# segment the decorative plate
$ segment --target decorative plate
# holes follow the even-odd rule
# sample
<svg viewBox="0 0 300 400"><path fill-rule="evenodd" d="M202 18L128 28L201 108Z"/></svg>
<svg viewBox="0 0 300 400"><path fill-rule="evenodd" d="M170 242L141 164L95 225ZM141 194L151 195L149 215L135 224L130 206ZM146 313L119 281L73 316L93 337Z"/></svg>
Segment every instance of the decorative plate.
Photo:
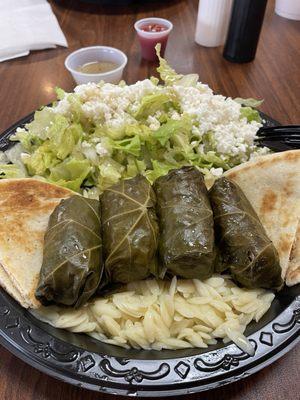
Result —
<svg viewBox="0 0 300 400"><path fill-rule="evenodd" d="M290 288L285 287L276 297L270 309L257 324L253 323L248 326L246 334L255 347L255 356L250 356L242 351L234 344L225 345L220 343L207 349L169 350L160 351L128 350L105 344L83 334L76 334L52 327L37 320L8 295L5 291L0 289L0 343L18 357L43 372L69 383L92 390L114 394L133 396L174 396L202 391L228 384L248 376L273 362L292 348L300 340L300 285ZM32 113L7 130L0 138L0 150L5 150L14 144L8 139L15 131L17 127L24 125L32 119ZM263 114L266 125L271 125L276 122Z"/></svg>

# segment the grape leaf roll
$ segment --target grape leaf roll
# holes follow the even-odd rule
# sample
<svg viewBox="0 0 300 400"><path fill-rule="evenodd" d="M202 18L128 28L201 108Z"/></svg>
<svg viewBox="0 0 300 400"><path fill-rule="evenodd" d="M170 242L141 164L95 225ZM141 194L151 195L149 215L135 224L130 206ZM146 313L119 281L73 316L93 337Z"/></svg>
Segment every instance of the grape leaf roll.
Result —
<svg viewBox="0 0 300 400"><path fill-rule="evenodd" d="M105 270L109 277L112 283L125 283L146 278L156 270L156 259L158 228L155 210L156 197L150 184L145 177L138 175L136 177L122 181L116 184L104 191L100 198L102 218L102 227L105 263Z"/></svg>
<svg viewBox="0 0 300 400"><path fill-rule="evenodd" d="M44 248L43 259L38 286L36 290L36 297L45 305L56 303L62 305L79 307L85 303L96 291L101 279L103 273L101 227L100 218L100 205L99 201L85 198L81 196L75 195L60 202L51 215L49 221L47 230L44 239Z"/></svg>
<svg viewBox="0 0 300 400"><path fill-rule="evenodd" d="M159 251L160 257L169 274L178 276L189 279L206 279L212 275L215 255L213 219L213 215L202 173L194 167L190 166L179 169L172 170L166 175L159 178L155 181L154 188L157 198L157 208L159 219L160 228Z"/></svg>
<svg viewBox="0 0 300 400"><path fill-rule="evenodd" d="M278 254L273 244L267 235L256 213L248 200L238 185L223 176L215 182L209 193L212 207L214 214L216 238L218 249L218 255L216 261L216 267L217 271L229 270L235 280L242 285L248 288L255 288L278 289L282 286L281 271Z"/></svg>

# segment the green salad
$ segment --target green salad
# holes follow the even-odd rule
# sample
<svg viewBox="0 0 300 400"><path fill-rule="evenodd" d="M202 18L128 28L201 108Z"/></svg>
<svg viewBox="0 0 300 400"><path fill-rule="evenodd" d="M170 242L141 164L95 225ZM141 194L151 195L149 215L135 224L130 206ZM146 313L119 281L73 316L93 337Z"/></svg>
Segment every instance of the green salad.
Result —
<svg viewBox="0 0 300 400"><path fill-rule="evenodd" d="M193 165L199 168L208 179L220 176L224 171L257 155L266 153L268 149L255 147L254 140L258 129L261 125L261 119L256 108L261 102L253 99L233 99L214 94L208 86L199 82L197 74L183 75L177 74L158 53L160 64L157 69L162 83L155 76L128 86L123 80L117 85L101 82L97 84L91 83L77 86L72 94L56 88L57 100L51 107L44 107L35 113L33 121L18 129L11 139L16 145L0 155L0 178L36 177L71 189L88 197L96 197L106 188L122 179L132 177L140 173L151 182L171 169L178 168L184 165Z"/></svg>

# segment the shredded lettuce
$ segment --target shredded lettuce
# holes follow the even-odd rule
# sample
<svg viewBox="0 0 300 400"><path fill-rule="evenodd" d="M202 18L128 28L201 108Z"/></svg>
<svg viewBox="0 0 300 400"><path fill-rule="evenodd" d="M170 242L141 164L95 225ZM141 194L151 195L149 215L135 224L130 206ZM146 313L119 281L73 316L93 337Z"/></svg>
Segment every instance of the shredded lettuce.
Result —
<svg viewBox="0 0 300 400"><path fill-rule="evenodd" d="M252 98L242 99L244 98L235 98L234 101L242 105L243 106L241 109L240 114L241 118L246 118L248 122L250 122L255 121L260 123L261 122L261 118L259 113L255 108L259 107L263 102L265 100L260 100Z"/></svg>
<svg viewBox="0 0 300 400"><path fill-rule="evenodd" d="M36 112L33 120L23 128L19 128L11 140L18 143L0 156L0 178L8 178L29 176L49 181L91 197L96 197L104 190L120 180L142 174L152 182L172 169L187 165L194 165L208 175L210 170L218 168L221 172L241 162L241 158L234 153L231 157L218 153L218 146L212 124L220 118L218 110L215 115L211 115L206 128L206 123L191 112L182 100L182 96L191 93L191 98L207 93L212 96L211 92L205 86L198 82L198 74L181 75L177 73L160 54L160 45L156 45L156 50L159 61L158 71L163 86L156 77L137 83L134 89L123 81L116 85L105 84L101 81L98 85L90 84L77 87L74 93L67 93L62 89L56 87L57 102L51 107L44 107ZM255 108L262 104L260 100L236 98L236 102L242 105L240 112L240 124L245 124L245 119L255 128L255 122L260 122L260 116ZM102 100L104 90L108 105ZM207 113L203 106L200 113ZM126 93L126 99L122 99L122 93Z"/></svg>
<svg viewBox="0 0 300 400"><path fill-rule="evenodd" d="M185 75L179 74L169 65L165 59L161 57L160 53L161 49L161 45L162 44L158 43L155 48L157 56L159 60L160 65L157 69L157 71L160 75L161 80L168 86L176 85L183 86L195 86L198 81L199 77L197 74L191 74Z"/></svg>
<svg viewBox="0 0 300 400"><path fill-rule="evenodd" d="M192 127L191 121L189 117L184 117L179 120L168 119L168 121L164 124L160 126L160 128L153 133L153 137L158 140L161 145L165 146L168 140L172 138L175 142L176 140L176 135L180 135L181 134L187 137L189 137Z"/></svg>
<svg viewBox="0 0 300 400"><path fill-rule="evenodd" d="M86 160L76 160L75 158L71 158L73 159L67 160L52 168L49 176L49 180L59 185L70 189L78 192L83 182L87 177L91 170L90 163Z"/></svg>
<svg viewBox="0 0 300 400"><path fill-rule="evenodd" d="M28 171L29 175L39 175L44 176L48 173L50 168L54 167L55 165L59 164L60 161L52 151L49 145L49 142L45 142L31 154L26 153L22 155L22 160Z"/></svg>
<svg viewBox="0 0 300 400"><path fill-rule="evenodd" d="M209 169L213 167L220 168L224 168L222 169L227 170L230 168L229 164L220 157L213 151L209 151L206 153L204 153L200 155L198 160L197 163L198 166L204 168Z"/></svg>
<svg viewBox="0 0 300 400"><path fill-rule="evenodd" d="M242 99L244 98L236 98L233 100L240 104L244 106L249 107L255 108L260 106L263 102L265 100L260 100L252 98Z"/></svg>
<svg viewBox="0 0 300 400"><path fill-rule="evenodd" d="M127 178L136 176L138 174L144 174L146 170L147 167L145 162L144 160L140 160L135 157L128 157L127 161L126 172L126 176L129 177Z"/></svg>
<svg viewBox="0 0 300 400"><path fill-rule="evenodd" d="M31 152L32 151L40 146L43 142L43 140L41 139L32 132L24 129L20 129L22 130L17 131L15 135L11 136L10 140L13 141L20 142L25 151Z"/></svg>
<svg viewBox="0 0 300 400"><path fill-rule="evenodd" d="M22 178L26 177L26 175L22 169L16 165L12 164L0 164L0 179L5 179Z"/></svg>
<svg viewBox="0 0 300 400"><path fill-rule="evenodd" d="M69 124L68 120L65 117L57 115L54 120L53 124L49 128L47 135L49 139L49 148L56 155L58 159L63 160L70 155L75 146L79 139L82 135L82 127L78 124Z"/></svg>
<svg viewBox="0 0 300 400"><path fill-rule="evenodd" d="M62 100L66 95L66 93L62 88L56 87L55 90L56 95L58 100Z"/></svg>
<svg viewBox="0 0 300 400"><path fill-rule="evenodd" d="M152 160L152 164L153 168L150 170L146 171L144 175L146 176L148 180L152 183L158 178L168 173L169 171L170 170L178 167L181 165L176 166L171 164L169 164L166 162L161 162L156 160Z"/></svg>
<svg viewBox="0 0 300 400"><path fill-rule="evenodd" d="M261 118L259 113L257 110L250 107L242 107L240 111L240 114L241 118L246 118L248 122L256 121L257 122L261 122Z"/></svg>
<svg viewBox="0 0 300 400"><path fill-rule="evenodd" d="M138 120L146 119L150 115L154 115L156 112L161 111L166 112L172 107L175 109L179 109L180 107L178 102L175 97L170 94L164 93L157 93L145 96L142 100L141 104L134 116Z"/></svg>
<svg viewBox="0 0 300 400"><path fill-rule="evenodd" d="M140 137L137 135L134 137L112 142L113 143L112 145L113 149L121 151L127 154L130 154L137 157L140 155L141 149L141 142Z"/></svg>
<svg viewBox="0 0 300 400"><path fill-rule="evenodd" d="M26 131L30 132L31 139L35 139L44 140L47 138L47 132L49 128L54 122L56 115L53 111L51 107L44 107L44 108L35 112L33 121L25 125Z"/></svg>
<svg viewBox="0 0 300 400"><path fill-rule="evenodd" d="M101 188L101 191L116 183L123 177L126 177L123 174L125 167L120 164L114 160L112 159L105 159L99 166L98 186Z"/></svg>

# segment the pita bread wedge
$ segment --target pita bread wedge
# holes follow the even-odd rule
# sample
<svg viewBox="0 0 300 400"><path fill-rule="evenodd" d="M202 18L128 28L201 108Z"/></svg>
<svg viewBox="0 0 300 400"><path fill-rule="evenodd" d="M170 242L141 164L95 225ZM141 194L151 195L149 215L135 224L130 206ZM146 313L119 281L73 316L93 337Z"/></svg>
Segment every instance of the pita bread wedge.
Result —
<svg viewBox="0 0 300 400"><path fill-rule="evenodd" d="M288 286L292 286L298 283L300 283L300 221L299 219L298 226L298 227L295 239L290 256L290 259L287 271L286 278L286 283Z"/></svg>
<svg viewBox="0 0 300 400"><path fill-rule="evenodd" d="M1 264L0 267L0 284L8 294L9 294L23 306L24 307L29 309L30 305L22 295L16 288L12 283L9 276L5 271L2 266Z"/></svg>
<svg viewBox="0 0 300 400"><path fill-rule="evenodd" d="M298 227L300 211L300 150L294 150L267 155L248 162L234 168L226 172L225 176L234 181L240 186L256 211L269 237L274 244L279 254L280 262L282 270L282 277L286 278L292 248Z"/></svg>
<svg viewBox="0 0 300 400"><path fill-rule="evenodd" d="M44 234L46 230L50 214L63 198L69 197L72 193L70 190L41 181L33 179L11 179L9 180L0 180L0 285L24 307L38 308L39 304L35 297L35 291L42 263L43 251Z"/></svg>

